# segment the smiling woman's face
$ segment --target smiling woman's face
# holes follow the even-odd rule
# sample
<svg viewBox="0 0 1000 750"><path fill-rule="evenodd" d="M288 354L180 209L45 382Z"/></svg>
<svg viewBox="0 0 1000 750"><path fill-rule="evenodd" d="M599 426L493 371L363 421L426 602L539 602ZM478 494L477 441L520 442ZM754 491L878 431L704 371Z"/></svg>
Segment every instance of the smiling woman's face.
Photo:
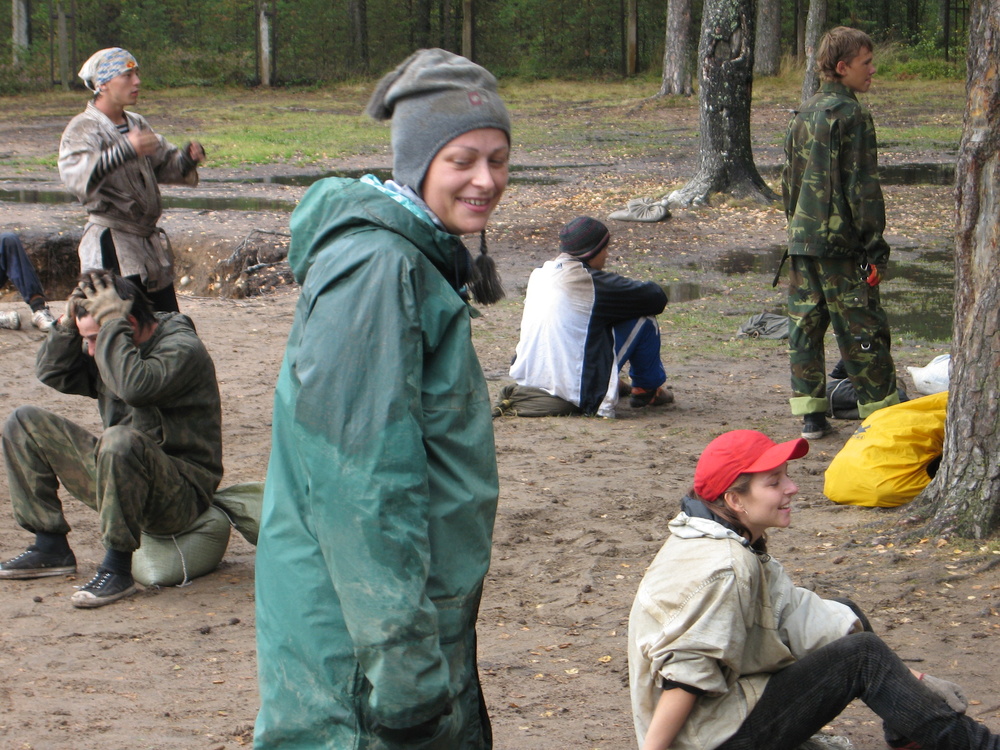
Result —
<svg viewBox="0 0 1000 750"><path fill-rule="evenodd" d="M762 536L768 528L787 528L791 521L791 499L798 491L798 487L787 475L787 462L770 471L759 472L752 475L748 491L744 494L728 491L725 497L726 504L738 514L739 519L751 534L753 542Z"/></svg>
<svg viewBox="0 0 1000 750"><path fill-rule="evenodd" d="M509 145L506 134L501 130L492 127L469 131L453 139L438 152L430 164L422 185L422 198L451 234L459 235L479 233L486 225L506 187L508 179Z"/></svg>

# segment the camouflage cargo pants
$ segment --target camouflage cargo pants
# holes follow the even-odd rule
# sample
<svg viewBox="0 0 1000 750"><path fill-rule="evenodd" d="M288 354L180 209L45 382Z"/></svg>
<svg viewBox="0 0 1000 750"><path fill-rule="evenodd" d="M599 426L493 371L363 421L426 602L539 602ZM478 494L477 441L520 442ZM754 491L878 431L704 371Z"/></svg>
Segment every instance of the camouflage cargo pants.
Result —
<svg viewBox="0 0 1000 750"><path fill-rule="evenodd" d="M179 474L174 461L146 434L125 426L112 426L98 438L69 420L34 406L23 406L16 409L5 422L3 433L3 452L8 474L13 511L18 524L30 532L65 534L70 530L57 492L60 482L68 492L100 514L101 540L105 548L126 552L139 549L141 531L159 534L177 533L190 526L202 510L194 487Z"/></svg>
<svg viewBox="0 0 1000 750"><path fill-rule="evenodd" d="M790 259L790 275L788 296L789 334L792 396L790 403L793 416L827 411L824 338L827 328L832 325L847 374L858 395L859 413L862 419L880 408L899 402L894 365L890 350L891 342L887 316L880 303L879 288L868 286L856 259L820 258L792 255Z"/></svg>

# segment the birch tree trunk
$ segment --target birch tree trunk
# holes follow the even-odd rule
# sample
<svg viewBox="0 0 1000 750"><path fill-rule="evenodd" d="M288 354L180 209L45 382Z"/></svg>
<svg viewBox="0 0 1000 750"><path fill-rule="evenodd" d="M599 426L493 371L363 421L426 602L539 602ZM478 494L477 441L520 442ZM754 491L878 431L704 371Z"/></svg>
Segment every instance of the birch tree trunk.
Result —
<svg viewBox="0 0 1000 750"><path fill-rule="evenodd" d="M12 0L12 62L16 67L26 61L29 44L30 28L29 0Z"/></svg>

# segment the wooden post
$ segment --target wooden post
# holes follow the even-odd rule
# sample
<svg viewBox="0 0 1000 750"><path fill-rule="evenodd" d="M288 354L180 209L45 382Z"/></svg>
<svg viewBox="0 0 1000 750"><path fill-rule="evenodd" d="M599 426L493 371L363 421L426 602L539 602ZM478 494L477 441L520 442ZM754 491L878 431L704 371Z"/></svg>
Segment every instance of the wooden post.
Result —
<svg viewBox="0 0 1000 750"><path fill-rule="evenodd" d="M272 84L272 48L271 19L272 12L270 8L270 3L265 0L261 0L258 4L257 13L258 19L258 73L261 85L269 88Z"/></svg>
<svg viewBox="0 0 1000 750"><path fill-rule="evenodd" d="M66 91L70 91L69 50L69 43L67 25L67 17L64 8L63 2L57 2L57 28L58 44L59 66L60 77L62 88Z"/></svg>
<svg viewBox="0 0 1000 750"><path fill-rule="evenodd" d="M470 60L474 60L474 4L473 0L463 0L463 17L462 40L462 55Z"/></svg>
<svg viewBox="0 0 1000 750"><path fill-rule="evenodd" d="M30 16L28 4L29 0L12 0L12 60L15 67L26 61L29 44L30 28Z"/></svg>
<svg viewBox="0 0 1000 750"><path fill-rule="evenodd" d="M638 0L627 0L626 15L625 53L626 59L626 74L629 76L635 76L637 69L637 46Z"/></svg>

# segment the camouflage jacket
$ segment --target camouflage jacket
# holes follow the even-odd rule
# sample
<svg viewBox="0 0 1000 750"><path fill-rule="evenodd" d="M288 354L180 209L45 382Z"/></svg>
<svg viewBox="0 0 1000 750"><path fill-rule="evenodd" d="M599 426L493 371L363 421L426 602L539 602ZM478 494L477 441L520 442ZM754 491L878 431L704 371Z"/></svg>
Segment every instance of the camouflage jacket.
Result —
<svg viewBox="0 0 1000 750"><path fill-rule="evenodd" d="M884 266L889 256L889 247L883 237L885 222L884 202L878 176L877 147L874 124L871 115L858 101L853 92L839 82L825 82L818 93L805 102L795 113L788 127L784 147L786 160L782 176L782 193L788 225L789 254L819 257L857 256L859 260Z"/></svg>
<svg viewBox="0 0 1000 750"><path fill-rule="evenodd" d="M84 353L82 337L76 329L66 330L59 326L53 327L39 351L36 360L36 376L45 384L60 392L96 398L105 429L114 425L127 425L148 435L176 464L180 473L198 489L204 500L210 501L222 477L221 401L213 361L188 317L179 313L157 313L158 325L151 338L139 345L134 344L132 328L123 317L106 322L98 334L95 358Z"/></svg>

